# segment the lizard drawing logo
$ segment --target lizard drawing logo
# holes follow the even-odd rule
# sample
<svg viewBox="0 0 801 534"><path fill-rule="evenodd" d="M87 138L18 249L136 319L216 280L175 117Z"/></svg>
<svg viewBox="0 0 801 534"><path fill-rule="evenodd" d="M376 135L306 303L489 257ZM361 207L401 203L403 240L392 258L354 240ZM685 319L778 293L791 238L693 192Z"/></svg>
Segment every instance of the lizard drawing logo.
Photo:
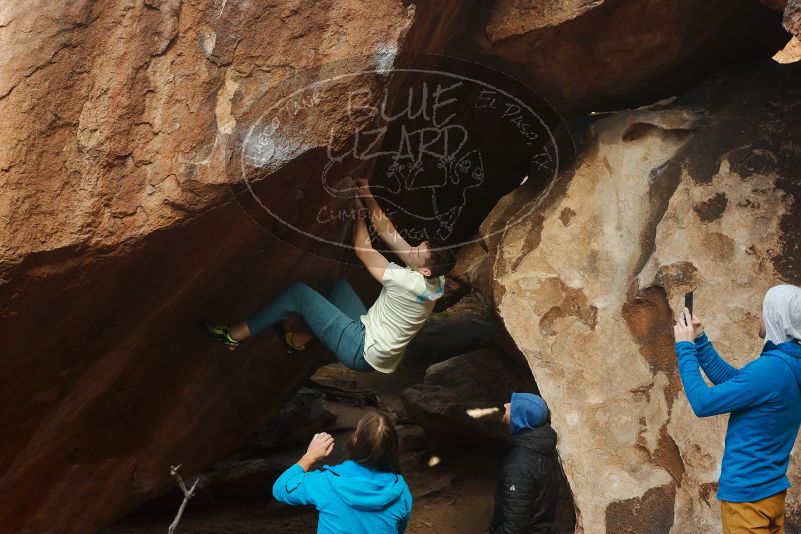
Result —
<svg viewBox="0 0 801 534"><path fill-rule="evenodd" d="M481 150L470 147L468 130L463 126L452 122L453 114L438 123L436 115L432 113L423 125L405 115L379 128L365 128L354 139L353 145L343 153L328 152L328 162L322 173L323 186L330 195L341 198L353 196L355 184L351 181L337 178L348 173L343 169L358 167L360 163L368 163L380 176L371 178L371 190L374 196L430 229L433 236L445 241L449 238L460 215L468 203L468 191L485 183L485 169ZM410 196L414 196L415 202L407 202ZM429 94L426 88L422 94Z"/></svg>
<svg viewBox="0 0 801 534"><path fill-rule="evenodd" d="M393 63L374 68L362 57L335 62L324 70L324 77L317 71L295 75L265 91L264 102L247 112L256 120L238 121L232 134L230 186L238 203L251 218L275 236L308 250L342 261L349 261L351 221L363 216L353 199L366 178L369 188L405 239L414 244L433 239L452 247L479 242L527 219L558 180L561 152L572 153L568 134L557 140L553 132L568 132L557 113L539 95L503 73L451 57L392 56ZM498 228L483 230L479 224L501 197L518 187L529 190L533 200Z"/></svg>

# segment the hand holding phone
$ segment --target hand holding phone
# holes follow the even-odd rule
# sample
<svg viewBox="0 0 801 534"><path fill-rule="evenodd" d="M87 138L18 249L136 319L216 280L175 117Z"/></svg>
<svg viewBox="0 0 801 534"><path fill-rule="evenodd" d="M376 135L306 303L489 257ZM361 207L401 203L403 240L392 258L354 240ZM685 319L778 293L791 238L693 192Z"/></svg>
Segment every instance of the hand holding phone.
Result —
<svg viewBox="0 0 801 534"><path fill-rule="evenodd" d="M693 292L685 293L684 302L684 308L688 309L688 314L685 320L689 326L692 326L693 330L693 338L696 338L704 333L704 328L699 318L695 315L693 310L694 298ZM683 311L679 316L679 320L676 322L682 322L682 317L685 313Z"/></svg>

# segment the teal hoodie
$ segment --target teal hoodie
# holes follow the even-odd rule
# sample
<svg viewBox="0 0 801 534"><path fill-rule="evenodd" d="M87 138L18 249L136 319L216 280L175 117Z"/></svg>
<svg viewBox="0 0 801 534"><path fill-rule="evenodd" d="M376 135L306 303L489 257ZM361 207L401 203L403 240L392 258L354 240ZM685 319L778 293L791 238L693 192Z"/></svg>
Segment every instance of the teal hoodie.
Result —
<svg viewBox="0 0 801 534"><path fill-rule="evenodd" d="M720 500L736 502L752 502L766 498L789 488L790 484L786 474L790 454L801 424L801 346L795 340L777 344L767 341L760 356L740 369L733 367L720 357L705 334L693 342L676 342L680 375L687 398L695 414L700 417L730 413L717 495ZM714 386L708 386L701 377L699 365Z"/></svg>
<svg viewBox="0 0 801 534"><path fill-rule="evenodd" d="M412 510L412 497L404 478L399 474L375 471L350 460L336 466L324 466L320 469L306 473L297 463L285 471L273 485L273 495L276 500L291 505L314 505L319 512L317 534L404 534Z"/></svg>

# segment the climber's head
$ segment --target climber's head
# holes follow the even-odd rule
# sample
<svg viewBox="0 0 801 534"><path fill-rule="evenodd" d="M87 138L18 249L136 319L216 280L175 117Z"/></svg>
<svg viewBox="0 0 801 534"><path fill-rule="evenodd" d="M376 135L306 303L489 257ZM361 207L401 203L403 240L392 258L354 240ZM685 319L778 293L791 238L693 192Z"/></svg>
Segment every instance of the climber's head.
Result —
<svg viewBox="0 0 801 534"><path fill-rule="evenodd" d="M421 273L427 278L434 278L448 273L453 267L456 261L454 252L452 248L444 248L445 244L439 240L431 239L411 248L407 256L407 264L415 270Z"/></svg>
<svg viewBox="0 0 801 534"><path fill-rule="evenodd" d="M356 429L347 444L351 460L374 470L395 473L400 473L400 450L399 441L396 429L392 421L387 414L375 411L370 411L361 418L357 425Z"/></svg>
<svg viewBox="0 0 801 534"><path fill-rule="evenodd" d="M530 393L512 393L511 402L504 404L505 412L503 418L504 423L510 426L511 433L514 434L520 431L531 428L535 428L549 422L550 418L550 413L547 405L543 399L538 395Z"/></svg>

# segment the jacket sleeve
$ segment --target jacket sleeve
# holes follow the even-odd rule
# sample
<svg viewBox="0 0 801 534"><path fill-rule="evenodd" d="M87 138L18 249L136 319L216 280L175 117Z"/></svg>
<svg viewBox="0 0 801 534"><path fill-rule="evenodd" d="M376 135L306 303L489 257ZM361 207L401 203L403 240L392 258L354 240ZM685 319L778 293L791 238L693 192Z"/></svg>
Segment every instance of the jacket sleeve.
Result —
<svg viewBox="0 0 801 534"><path fill-rule="evenodd" d="M322 479L325 475L323 471L317 471L305 472L300 465L294 464L283 473L275 482L273 486L273 495L276 500L291 505L319 505L318 499L320 486Z"/></svg>
<svg viewBox="0 0 801 534"><path fill-rule="evenodd" d="M489 534L526 534L529 525L530 511L535 495L533 477L527 475L526 470L519 466L507 465L504 469L500 485L496 494L495 513L496 518L490 526Z"/></svg>
<svg viewBox="0 0 801 534"><path fill-rule="evenodd" d="M698 361L705 374L713 384L718 385L728 380L737 374L737 369L722 359L705 333L694 340Z"/></svg>
<svg viewBox="0 0 801 534"><path fill-rule="evenodd" d="M775 377L771 379L770 373L766 374L763 366L755 361L736 372L731 378L720 384L710 387L704 382L699 369L695 344L683 341L676 343L676 351L678 355L680 377L688 400L696 416L701 417L717 415L756 406L766 401L773 392L775 385Z"/></svg>

